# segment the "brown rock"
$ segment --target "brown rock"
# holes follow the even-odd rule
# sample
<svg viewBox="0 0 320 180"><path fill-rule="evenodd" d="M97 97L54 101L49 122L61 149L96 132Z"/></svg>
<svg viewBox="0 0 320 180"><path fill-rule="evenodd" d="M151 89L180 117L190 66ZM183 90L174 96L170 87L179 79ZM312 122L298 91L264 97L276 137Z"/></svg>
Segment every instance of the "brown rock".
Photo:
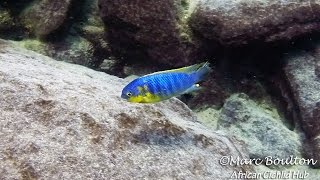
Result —
<svg viewBox="0 0 320 180"><path fill-rule="evenodd" d="M130 179L157 179L161 178L176 179L228 179L233 172L244 171L252 172L251 166L223 166L219 164L219 159L224 156L248 158L247 152L242 149L237 141L231 141L228 137L211 131L196 121L196 117L188 107L176 98L156 104L138 104L126 102L120 98L120 92L126 82L122 79L75 65L54 61L47 57L25 50L12 47L8 43L0 42L0 102L0 160L0 177L7 179Z"/></svg>
<svg viewBox="0 0 320 180"><path fill-rule="evenodd" d="M141 60L146 59L155 62L179 66L187 63L191 63L200 58L200 42L194 39L186 22L189 16L189 1L168 0L170 1L152 0L147 1L135 0L128 1L126 0L120 0L116 1L110 0L99 0L100 13L103 20L107 27L108 34L108 38L115 53L119 56L123 56L129 59Z"/></svg>
<svg viewBox="0 0 320 180"><path fill-rule="evenodd" d="M193 29L207 39L219 42L224 45L240 45L247 44L253 41L271 42L281 40L288 40L301 35L312 32L319 31L320 27L319 19L320 19L320 1L281 0L261 0L263 1L254 0L250 1L246 0L233 1L235 0L199 0L193 15L191 16L190 25Z"/></svg>

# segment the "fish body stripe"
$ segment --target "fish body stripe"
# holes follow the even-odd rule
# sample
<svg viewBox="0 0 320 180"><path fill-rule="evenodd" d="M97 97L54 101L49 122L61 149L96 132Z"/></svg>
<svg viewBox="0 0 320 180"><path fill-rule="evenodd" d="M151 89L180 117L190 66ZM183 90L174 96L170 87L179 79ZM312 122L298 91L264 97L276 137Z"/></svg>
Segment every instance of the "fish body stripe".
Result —
<svg viewBox="0 0 320 180"><path fill-rule="evenodd" d="M183 91L189 87L194 83L190 81L191 79L187 78L190 76L187 74L181 73L183 74L174 74L174 79L173 77L174 83L176 86L177 87L173 90L176 92L180 92Z"/></svg>
<svg viewBox="0 0 320 180"><path fill-rule="evenodd" d="M156 84L160 87L158 93L160 96L165 96L165 91L164 93L165 89L166 83L164 80L164 77L160 78L158 78L157 81L158 83Z"/></svg>
<svg viewBox="0 0 320 180"><path fill-rule="evenodd" d="M173 76L172 74L169 78L170 80L169 81L171 85L171 90L170 90L173 95L176 91L177 87L177 86L175 82L174 74Z"/></svg>
<svg viewBox="0 0 320 180"><path fill-rule="evenodd" d="M174 83L176 86L177 87L173 90L176 92L178 91L182 88L182 84L181 84L179 79L182 77L179 78L178 76L174 75L173 74L173 79Z"/></svg>
<svg viewBox="0 0 320 180"><path fill-rule="evenodd" d="M159 91L159 86L157 86L157 82L153 79L155 78L149 78L148 82L147 80L147 85L149 88L150 93L155 94Z"/></svg>
<svg viewBox="0 0 320 180"><path fill-rule="evenodd" d="M156 76L147 76L145 81L151 94L162 96L165 97L170 97L180 93L184 91L188 88L193 85L193 78L191 78L189 74L183 73L166 73L164 74L159 74Z"/></svg>
<svg viewBox="0 0 320 180"><path fill-rule="evenodd" d="M167 86L168 84L167 89L168 87L167 92L170 94L174 94L174 92L173 88L174 84L172 80L172 75L167 77L167 83L168 81Z"/></svg>
<svg viewBox="0 0 320 180"><path fill-rule="evenodd" d="M155 95L161 95L159 96L163 95L161 93L161 89L163 85L162 84L162 83L158 78L154 77L150 77L150 81L148 82L150 82L150 86L153 87L153 90L150 90L151 93Z"/></svg>
<svg viewBox="0 0 320 180"><path fill-rule="evenodd" d="M158 78L159 84L161 87L159 91L159 94L164 97L166 97L170 96L170 95L167 89L168 89L168 85L169 83L167 79L167 76L162 76L162 78Z"/></svg>
<svg viewBox="0 0 320 180"><path fill-rule="evenodd" d="M168 91L168 87L170 82L168 80L168 76L163 76L162 80L161 78L162 84L163 85L161 91L162 95L168 97L166 96L170 96L170 93Z"/></svg>

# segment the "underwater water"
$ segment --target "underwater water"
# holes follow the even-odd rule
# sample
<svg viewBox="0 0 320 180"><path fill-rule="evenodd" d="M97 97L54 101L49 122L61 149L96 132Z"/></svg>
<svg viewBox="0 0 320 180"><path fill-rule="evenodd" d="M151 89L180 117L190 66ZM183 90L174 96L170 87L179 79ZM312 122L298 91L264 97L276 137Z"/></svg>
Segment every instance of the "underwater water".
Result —
<svg viewBox="0 0 320 180"><path fill-rule="evenodd" d="M320 179L320 1L283 0L197 0L138 1L86 0L77 1L65 0L50 1L46 0L0 0L0 179L241 179Z"/></svg>

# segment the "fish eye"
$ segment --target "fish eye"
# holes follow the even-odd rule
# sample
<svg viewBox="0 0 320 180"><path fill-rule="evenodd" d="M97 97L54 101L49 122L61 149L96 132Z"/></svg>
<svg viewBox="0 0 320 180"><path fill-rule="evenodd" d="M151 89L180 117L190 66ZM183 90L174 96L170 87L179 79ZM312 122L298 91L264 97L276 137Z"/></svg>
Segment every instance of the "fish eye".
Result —
<svg viewBox="0 0 320 180"><path fill-rule="evenodd" d="M127 92L126 94L128 97L132 96L132 93L131 92Z"/></svg>

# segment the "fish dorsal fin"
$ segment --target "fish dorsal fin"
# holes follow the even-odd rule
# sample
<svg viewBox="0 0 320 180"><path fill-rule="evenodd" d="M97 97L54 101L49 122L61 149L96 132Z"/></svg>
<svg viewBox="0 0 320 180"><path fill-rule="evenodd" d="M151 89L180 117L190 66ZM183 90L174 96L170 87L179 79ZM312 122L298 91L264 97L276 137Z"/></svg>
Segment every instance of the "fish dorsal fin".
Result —
<svg viewBox="0 0 320 180"><path fill-rule="evenodd" d="M151 74L148 75L151 75L163 73L181 72L184 73L191 73L196 71L207 64L209 62L205 62L203 63L195 64L190 66L174 69L161 71L155 72Z"/></svg>

